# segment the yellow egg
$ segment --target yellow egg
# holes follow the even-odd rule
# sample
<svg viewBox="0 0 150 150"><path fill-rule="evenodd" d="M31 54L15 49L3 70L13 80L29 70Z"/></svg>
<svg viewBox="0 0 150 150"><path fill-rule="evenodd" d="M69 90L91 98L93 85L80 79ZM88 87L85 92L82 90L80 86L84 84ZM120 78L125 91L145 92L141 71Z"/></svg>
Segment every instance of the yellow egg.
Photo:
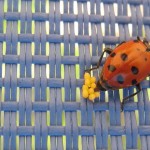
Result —
<svg viewBox="0 0 150 150"><path fill-rule="evenodd" d="M86 84L89 88L90 84L90 79L85 79L85 86Z"/></svg>
<svg viewBox="0 0 150 150"><path fill-rule="evenodd" d="M85 98L88 98L89 95L87 90L83 90L82 92L82 96Z"/></svg>
<svg viewBox="0 0 150 150"><path fill-rule="evenodd" d="M93 88L89 88L88 93L90 94L94 93L94 89Z"/></svg>
<svg viewBox="0 0 150 150"><path fill-rule="evenodd" d="M90 78L90 74L86 72L84 75L84 79L89 79Z"/></svg>
<svg viewBox="0 0 150 150"><path fill-rule="evenodd" d="M94 101L95 97L95 94L90 94L89 96L89 100Z"/></svg>
<svg viewBox="0 0 150 150"><path fill-rule="evenodd" d="M96 84L94 83L92 83L91 86L91 88L95 89L96 88Z"/></svg>
<svg viewBox="0 0 150 150"><path fill-rule="evenodd" d="M96 92L94 93L95 97L99 97L100 96L100 92Z"/></svg>
<svg viewBox="0 0 150 150"><path fill-rule="evenodd" d="M96 78L95 77L91 77L90 80L91 83L95 83L96 82Z"/></svg>
<svg viewBox="0 0 150 150"><path fill-rule="evenodd" d="M88 90L88 86L87 85L83 85L82 88L82 90Z"/></svg>

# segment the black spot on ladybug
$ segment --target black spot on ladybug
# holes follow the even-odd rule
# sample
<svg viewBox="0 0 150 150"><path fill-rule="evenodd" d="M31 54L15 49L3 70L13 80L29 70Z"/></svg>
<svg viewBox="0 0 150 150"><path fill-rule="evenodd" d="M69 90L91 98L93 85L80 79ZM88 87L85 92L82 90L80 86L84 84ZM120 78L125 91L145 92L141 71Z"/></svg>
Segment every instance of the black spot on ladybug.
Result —
<svg viewBox="0 0 150 150"><path fill-rule="evenodd" d="M117 78L117 82L121 84L125 83L124 82L124 79L122 75L118 75Z"/></svg>
<svg viewBox="0 0 150 150"><path fill-rule="evenodd" d="M117 54L113 52L113 53L109 55L112 57L113 57Z"/></svg>
<svg viewBox="0 0 150 150"><path fill-rule="evenodd" d="M145 56L145 61L147 61L147 58Z"/></svg>
<svg viewBox="0 0 150 150"><path fill-rule="evenodd" d="M137 40L132 40L136 43L139 41Z"/></svg>
<svg viewBox="0 0 150 150"><path fill-rule="evenodd" d="M126 61L128 57L127 54L123 53L122 55L121 53L121 59L124 61Z"/></svg>
<svg viewBox="0 0 150 150"><path fill-rule="evenodd" d="M137 83L136 79L133 79L132 81L132 85L136 85Z"/></svg>
<svg viewBox="0 0 150 150"><path fill-rule="evenodd" d="M133 66L132 66L131 70L134 75L138 74L139 71L137 67Z"/></svg>
<svg viewBox="0 0 150 150"><path fill-rule="evenodd" d="M108 68L109 71L114 72L116 69L116 67L112 65L109 65Z"/></svg>

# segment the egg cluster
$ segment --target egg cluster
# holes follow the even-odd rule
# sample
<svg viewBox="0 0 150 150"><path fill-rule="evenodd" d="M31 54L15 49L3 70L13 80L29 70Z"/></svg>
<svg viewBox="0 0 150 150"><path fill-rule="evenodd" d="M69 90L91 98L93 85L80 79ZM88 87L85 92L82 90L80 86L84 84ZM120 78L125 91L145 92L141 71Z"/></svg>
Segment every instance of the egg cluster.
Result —
<svg viewBox="0 0 150 150"><path fill-rule="evenodd" d="M94 101L94 99L100 96L100 93L99 92L95 92L94 90L96 87L96 78L95 77L91 77L89 73L86 72L84 75L84 85L82 87L82 95L84 98L88 98L90 101Z"/></svg>

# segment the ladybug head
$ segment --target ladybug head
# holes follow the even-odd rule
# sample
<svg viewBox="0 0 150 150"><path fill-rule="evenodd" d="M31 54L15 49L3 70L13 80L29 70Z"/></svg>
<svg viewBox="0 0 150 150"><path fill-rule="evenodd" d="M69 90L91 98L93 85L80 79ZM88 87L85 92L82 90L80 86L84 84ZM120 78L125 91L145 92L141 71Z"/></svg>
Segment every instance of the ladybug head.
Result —
<svg viewBox="0 0 150 150"><path fill-rule="evenodd" d="M95 92L100 91L106 91L106 89L101 85L100 81L97 81L96 88L94 90Z"/></svg>

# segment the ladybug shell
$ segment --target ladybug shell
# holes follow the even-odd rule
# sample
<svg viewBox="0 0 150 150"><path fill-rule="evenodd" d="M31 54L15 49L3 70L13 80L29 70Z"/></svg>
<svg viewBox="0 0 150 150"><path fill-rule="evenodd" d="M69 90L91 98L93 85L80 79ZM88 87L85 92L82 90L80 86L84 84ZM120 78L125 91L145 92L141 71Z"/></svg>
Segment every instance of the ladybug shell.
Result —
<svg viewBox="0 0 150 150"><path fill-rule="evenodd" d="M134 40L135 41L132 40L124 43L116 47L108 57L104 65L101 73L99 82L102 87L107 90L108 89L118 89L128 87L134 85L136 85L146 78L150 73L150 52L146 51L147 47L146 46L142 41Z"/></svg>

